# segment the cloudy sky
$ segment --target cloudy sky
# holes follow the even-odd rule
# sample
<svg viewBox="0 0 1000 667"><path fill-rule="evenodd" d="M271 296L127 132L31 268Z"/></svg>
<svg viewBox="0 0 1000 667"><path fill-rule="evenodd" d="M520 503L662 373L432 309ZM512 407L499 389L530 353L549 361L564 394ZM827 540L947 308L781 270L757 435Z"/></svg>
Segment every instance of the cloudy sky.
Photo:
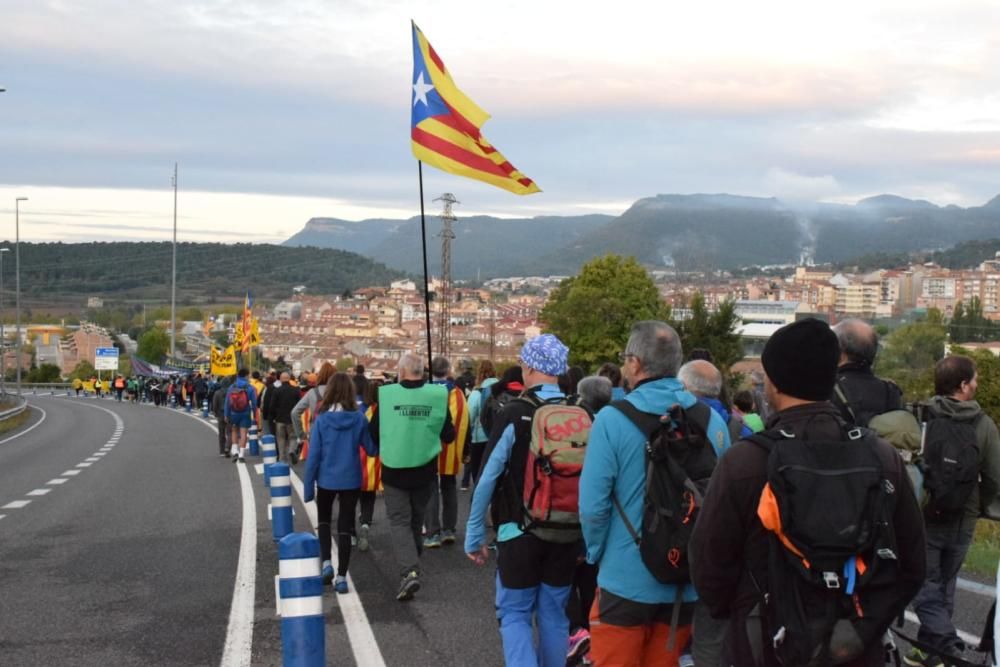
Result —
<svg viewBox="0 0 1000 667"><path fill-rule="evenodd" d="M544 192L523 198L471 181L425 170L426 199L451 191L463 202L458 214L487 213L503 216L623 211L636 198L662 193L720 192L850 202L881 191L966 206L982 204L1000 191L1000 6L991 0L804 3L799 0L655 3L646 0L471 3L467 1L412 2L348 0L2 0L0 35L0 173L0 237L11 237L14 196L30 197L22 206L22 237L28 240L169 239L172 210L170 179L175 161L180 163L179 235L183 240L280 241L295 232L311 217L405 217L419 212L415 159L410 154L411 18L421 27L465 93L493 115L483 132L517 167L538 183Z"/></svg>

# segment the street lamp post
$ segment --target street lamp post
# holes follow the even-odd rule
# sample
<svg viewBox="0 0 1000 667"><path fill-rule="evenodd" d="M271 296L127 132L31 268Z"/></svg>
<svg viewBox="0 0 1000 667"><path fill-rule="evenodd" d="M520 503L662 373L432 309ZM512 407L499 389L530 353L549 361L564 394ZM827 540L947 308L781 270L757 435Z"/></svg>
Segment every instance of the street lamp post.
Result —
<svg viewBox="0 0 1000 667"><path fill-rule="evenodd" d="M0 248L0 395L5 394L5 377L6 373L5 362L6 355L3 310L3 254L9 252L9 248Z"/></svg>
<svg viewBox="0 0 1000 667"><path fill-rule="evenodd" d="M20 323L20 283L19 260L19 204L23 201L28 201L28 197L16 197L15 202L16 223L15 230L15 298L16 306L16 352L17 356L16 361L16 380L17 392L20 397L21 394L21 384L22 362L21 356L22 346Z"/></svg>

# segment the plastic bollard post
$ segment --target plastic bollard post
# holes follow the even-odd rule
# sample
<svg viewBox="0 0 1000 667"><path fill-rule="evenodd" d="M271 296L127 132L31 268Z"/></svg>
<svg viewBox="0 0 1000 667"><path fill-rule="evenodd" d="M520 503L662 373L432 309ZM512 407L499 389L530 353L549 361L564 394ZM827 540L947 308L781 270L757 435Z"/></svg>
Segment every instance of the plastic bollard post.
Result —
<svg viewBox="0 0 1000 667"><path fill-rule="evenodd" d="M209 402L206 396L202 402L202 416L205 420L209 418Z"/></svg>
<svg viewBox="0 0 1000 667"><path fill-rule="evenodd" d="M318 539L311 533L300 532L289 534L278 542L279 562L279 587L281 618L282 655L284 667L322 667L326 665L325 625L322 600L323 585L320 573L320 551Z"/></svg>
<svg viewBox="0 0 1000 667"><path fill-rule="evenodd" d="M192 397L188 396L186 406L186 412L191 414L193 406L193 401Z"/></svg>
<svg viewBox="0 0 1000 667"><path fill-rule="evenodd" d="M270 466L277 462L276 442L273 436L267 435L260 441L260 452L263 459L264 482L265 486L269 486L270 472Z"/></svg>
<svg viewBox="0 0 1000 667"><path fill-rule="evenodd" d="M291 487L289 466L284 463L274 463L269 466L269 483L271 502L271 512L273 536L274 541L277 542L287 535L293 532L293 523Z"/></svg>
<svg viewBox="0 0 1000 667"><path fill-rule="evenodd" d="M249 429L248 436L249 453L254 456L259 456L259 432L256 424L252 423Z"/></svg>

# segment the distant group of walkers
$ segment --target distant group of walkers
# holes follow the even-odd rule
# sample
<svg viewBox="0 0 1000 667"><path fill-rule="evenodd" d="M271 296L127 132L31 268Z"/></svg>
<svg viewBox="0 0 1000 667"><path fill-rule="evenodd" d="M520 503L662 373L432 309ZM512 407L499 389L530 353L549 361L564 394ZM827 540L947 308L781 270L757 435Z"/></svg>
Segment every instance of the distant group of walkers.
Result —
<svg viewBox="0 0 1000 667"><path fill-rule="evenodd" d="M224 379L212 402L220 422L220 454L242 460L251 422L277 437L280 456L293 464L304 458L304 501L317 501L323 579L344 594L352 548L369 549L376 494L381 490L398 577L397 600L412 600L422 587L422 551L458 542L480 567L496 552L496 611L506 665L627 665L634 666L883 665L894 645L889 628L911 602L921 625L901 661L912 666L957 664L966 649L953 623L955 584L976 524L1000 494L1000 434L975 401L979 378L972 358L948 355L934 369L936 397L907 407L897 386L872 374L878 337L867 323L851 319L834 326L809 318L781 328L769 340L747 387L732 388L704 349L683 354L679 336L666 322L636 322L617 363L604 363L593 376L569 365L569 349L555 336L545 333L524 343L517 363L498 373L492 363L460 364L457 376L448 359L405 354L398 363L398 381L381 385L365 377L363 368L340 374L330 364L297 380L286 373ZM474 489L464 535L458 535L458 489Z"/></svg>

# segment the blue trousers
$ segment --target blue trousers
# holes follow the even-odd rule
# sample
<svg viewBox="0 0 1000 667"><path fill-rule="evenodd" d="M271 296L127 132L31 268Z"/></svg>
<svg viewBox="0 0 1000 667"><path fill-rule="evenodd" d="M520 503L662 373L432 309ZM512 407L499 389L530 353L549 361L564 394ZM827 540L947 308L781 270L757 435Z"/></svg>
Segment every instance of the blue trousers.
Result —
<svg viewBox="0 0 1000 667"><path fill-rule="evenodd" d="M920 621L917 639L945 653L951 652L960 641L952 619L957 578L971 543L975 526L975 519L964 518L947 524L930 524L926 525L927 575L924 585L913 600L913 607Z"/></svg>
<svg viewBox="0 0 1000 667"><path fill-rule="evenodd" d="M506 667L563 667L566 663L566 654L568 649L569 623L565 610L571 586L554 587L543 583L529 588L504 588L498 572L496 579L496 607L505 658ZM533 623L537 618L539 646L535 647Z"/></svg>

